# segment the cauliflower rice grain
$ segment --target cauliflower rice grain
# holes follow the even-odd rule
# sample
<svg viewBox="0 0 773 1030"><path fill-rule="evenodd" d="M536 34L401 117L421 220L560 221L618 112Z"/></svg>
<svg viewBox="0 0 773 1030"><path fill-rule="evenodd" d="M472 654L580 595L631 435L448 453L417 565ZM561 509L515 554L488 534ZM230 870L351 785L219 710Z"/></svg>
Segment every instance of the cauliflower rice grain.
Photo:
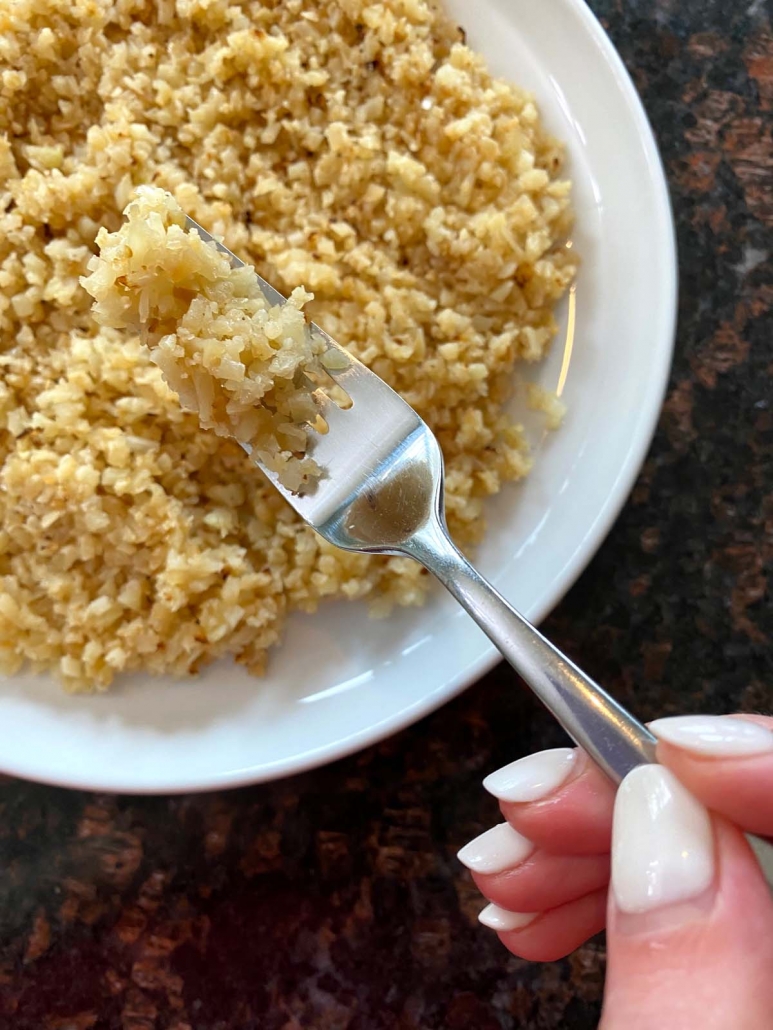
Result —
<svg viewBox="0 0 773 1030"><path fill-rule="evenodd" d="M300 287L315 294L307 314L405 396L437 434L446 457L448 522L460 545L473 543L482 533L482 501L530 467L524 435L503 412L517 361L539 361L556 330L551 311L574 275L574 257L561 245L570 227L569 184L560 177L561 149L543 130L531 98L488 74L483 60L460 43L456 28L428 0L0 0L0 670L54 670L69 690L105 689L119 671L186 674L226 653L259 673L290 609L313 610L323 597L365 598L377 609L422 603L427 578L413 561L340 552L316 536L251 466L237 443L200 428L197 416L183 410L135 333L98 326L82 285L100 226L118 231L121 211L142 183L167 189L182 208L286 294Z"/></svg>
<svg viewBox="0 0 773 1030"><path fill-rule="evenodd" d="M196 229L186 229L186 215L169 193L156 187L141 186L125 212L126 220L115 234L100 229L96 241L100 253L89 261L90 274L81 283L95 299L93 313L100 326L135 329L150 348L150 356L186 409L197 413L202 427L249 446L252 454L293 492L322 472L314 460L306 456L308 429L320 412L314 397L316 386L312 378L325 376L325 360L344 353L329 348L319 334L310 333L302 308L313 296L297 286L285 304L269 305L251 266L235 268L213 242L205 242Z"/></svg>

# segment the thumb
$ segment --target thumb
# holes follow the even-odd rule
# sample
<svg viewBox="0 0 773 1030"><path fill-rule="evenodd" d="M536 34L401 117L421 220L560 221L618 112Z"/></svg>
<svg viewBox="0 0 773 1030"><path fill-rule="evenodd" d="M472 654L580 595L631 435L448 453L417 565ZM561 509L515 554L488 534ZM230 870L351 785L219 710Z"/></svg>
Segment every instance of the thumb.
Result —
<svg viewBox="0 0 773 1030"><path fill-rule="evenodd" d="M743 834L731 824L710 816L667 768L653 765L637 768L626 777L618 792L613 823L612 878L607 921L608 963L605 999L600 1030L711 1030L758 1030L773 1024L773 900Z"/></svg>

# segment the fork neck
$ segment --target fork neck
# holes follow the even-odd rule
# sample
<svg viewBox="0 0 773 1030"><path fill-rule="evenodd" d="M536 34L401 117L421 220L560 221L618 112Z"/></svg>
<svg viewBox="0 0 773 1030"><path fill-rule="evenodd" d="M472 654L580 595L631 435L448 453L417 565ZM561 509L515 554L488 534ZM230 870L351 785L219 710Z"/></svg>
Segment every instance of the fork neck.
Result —
<svg viewBox="0 0 773 1030"><path fill-rule="evenodd" d="M439 517L425 524L402 549L436 576L473 618L506 659L529 685L576 743L583 747L614 782L619 782L633 767L655 760L655 738L639 721L577 667L522 616L474 569L452 542Z"/></svg>

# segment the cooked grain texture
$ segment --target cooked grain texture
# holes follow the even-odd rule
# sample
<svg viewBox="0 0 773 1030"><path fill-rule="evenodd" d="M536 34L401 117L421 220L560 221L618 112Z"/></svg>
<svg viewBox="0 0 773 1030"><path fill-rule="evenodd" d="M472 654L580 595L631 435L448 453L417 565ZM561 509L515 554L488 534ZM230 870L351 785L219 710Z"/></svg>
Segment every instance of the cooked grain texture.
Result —
<svg viewBox="0 0 773 1030"><path fill-rule="evenodd" d="M136 187L147 182L169 190L186 211L285 293L302 286L315 294L309 315L401 392L437 432L447 460L448 522L463 546L480 537L483 500L530 467L523 434L502 411L517 362L539 360L555 331L551 310L574 274L572 254L560 245L569 228L568 183L560 178L561 148L543 132L532 99L489 76L483 61L458 41L458 31L426 0L243 0L0 0L0 666L11 673L25 663L56 671L69 689L105 688L120 670L184 674L225 653L259 673L289 609L313 610L323 597L365 598L380 610L422 602L427 579L413 562L343 553L321 541L256 474L236 443L201 429L195 415L184 412L137 336L97 326L78 278L86 273L100 224L114 232Z"/></svg>
<svg viewBox="0 0 773 1030"><path fill-rule="evenodd" d="M125 221L116 233L101 229L95 240L100 252L89 261L90 274L81 283L95 301L92 311L100 326L138 331L165 379L186 409L196 413L202 426L248 446L263 466L278 474L281 484L294 492L321 473L317 464L307 454L308 426L319 414L312 377L324 377L328 348L321 336L310 333L302 308L313 296L297 286L284 305L269 305L251 266L232 268L229 260L211 241L205 242L194 228L186 229L186 216L170 193L157 187L141 186L125 211Z"/></svg>

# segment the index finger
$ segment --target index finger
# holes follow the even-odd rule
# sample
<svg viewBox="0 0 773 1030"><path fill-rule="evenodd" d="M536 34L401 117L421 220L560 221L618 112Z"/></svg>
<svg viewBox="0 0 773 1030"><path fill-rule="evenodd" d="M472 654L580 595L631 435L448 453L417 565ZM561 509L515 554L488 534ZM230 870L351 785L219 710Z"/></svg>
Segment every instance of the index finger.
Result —
<svg viewBox="0 0 773 1030"><path fill-rule="evenodd" d="M747 832L767 837L773 836L773 718L764 716L682 716L657 720L649 725L659 741L657 751L658 761L670 768L685 787L708 808L721 815Z"/></svg>

